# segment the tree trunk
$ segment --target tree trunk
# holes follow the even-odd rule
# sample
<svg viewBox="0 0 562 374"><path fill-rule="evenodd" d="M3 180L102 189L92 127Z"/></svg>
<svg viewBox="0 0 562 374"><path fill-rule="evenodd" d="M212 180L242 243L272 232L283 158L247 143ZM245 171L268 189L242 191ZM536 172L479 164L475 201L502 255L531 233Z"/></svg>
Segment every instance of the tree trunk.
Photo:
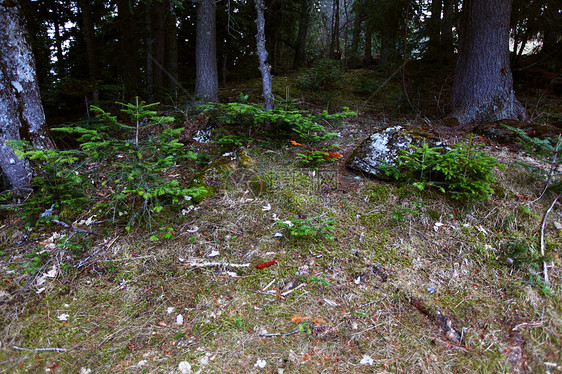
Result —
<svg viewBox="0 0 562 374"><path fill-rule="evenodd" d="M128 0L117 0L118 11L119 33L121 50L120 51L120 61L125 89L125 97L137 96L137 64L136 27L135 17L131 11L132 3Z"/></svg>
<svg viewBox="0 0 562 374"><path fill-rule="evenodd" d="M372 63L372 39L373 29L370 25L369 22L366 22L365 38L364 55L364 64L368 66Z"/></svg>
<svg viewBox="0 0 562 374"><path fill-rule="evenodd" d="M456 118L461 126L470 123L492 122L502 119L524 120L526 116L523 108L516 98L513 89L513 80L509 62L509 25L512 0L466 0L463 6L459 42L459 52L455 72L455 79L452 96L452 112L449 116Z"/></svg>
<svg viewBox="0 0 562 374"><path fill-rule="evenodd" d="M265 8L264 4L264 0L255 0L255 6L257 14L256 24L257 28L256 40L257 42L257 52L259 60L259 69L262 76L263 96L265 103L265 110L271 110L274 108L274 100L272 92L272 82L271 67L267 61L268 54L266 49L265 30L265 21L264 12Z"/></svg>
<svg viewBox="0 0 562 374"><path fill-rule="evenodd" d="M293 68L298 68L302 66L306 63L306 43L308 31L310 20L310 15L313 4L311 0L301 0L301 4L299 26L297 37L295 53L293 64Z"/></svg>
<svg viewBox="0 0 562 374"><path fill-rule="evenodd" d="M351 44L349 52L351 56L357 56L359 49L359 43L360 39L361 27L365 18L365 14L363 10L360 10L356 8L354 12L355 13L353 23L353 27Z"/></svg>
<svg viewBox="0 0 562 374"><path fill-rule="evenodd" d="M99 98L99 92L96 81L99 79L99 71L97 61L95 32L92 8L89 0L79 0L78 4L80 8L83 26L83 30L82 30L86 46L88 61L89 74L90 80L93 85L92 94L92 102L97 105Z"/></svg>
<svg viewBox="0 0 562 374"><path fill-rule="evenodd" d="M29 189L31 175L28 163L24 160L20 160L6 144L6 140L28 140L36 147L52 148L53 144L47 135L45 127L45 119L36 77L35 66L31 49L27 39L27 35L17 0L10 2L0 2L0 64L0 167L13 188L22 192Z"/></svg>
<svg viewBox="0 0 562 374"><path fill-rule="evenodd" d="M165 87L171 90L177 86L178 82L178 55L177 32L177 20L175 8L175 1L170 1L168 5L169 9L166 19L166 46L165 65L167 77Z"/></svg>
<svg viewBox="0 0 562 374"><path fill-rule="evenodd" d="M153 78L152 80L154 93L158 98L164 86L164 70L166 47L166 17L168 1L166 0L152 2L152 15L153 47L152 51L153 65Z"/></svg>
<svg viewBox="0 0 562 374"><path fill-rule="evenodd" d="M195 93L203 102L218 102L218 78L216 52L216 5L214 0L200 0L197 15L196 38L196 70Z"/></svg>
<svg viewBox="0 0 562 374"><path fill-rule="evenodd" d="M145 50L146 54L145 67L145 78L146 82L145 86L148 98L151 102L153 99L154 92L153 85L153 64L152 49L153 45L152 20L151 2L145 0Z"/></svg>
<svg viewBox="0 0 562 374"><path fill-rule="evenodd" d="M337 58L341 55L339 39L340 28L339 23L340 14L339 5L339 0L333 0L332 19L331 41L330 44L330 58Z"/></svg>
<svg viewBox="0 0 562 374"><path fill-rule="evenodd" d="M454 13L454 0L443 0L443 17L441 25L441 49L443 53L447 56L452 55L454 51L453 29Z"/></svg>
<svg viewBox="0 0 562 374"><path fill-rule="evenodd" d="M57 60L55 66L56 74L58 77L62 77L66 75L65 72L65 64L62 44L63 42L63 38L60 31L60 26L58 17L56 17L54 21L54 39L56 54L56 58Z"/></svg>
<svg viewBox="0 0 562 374"><path fill-rule="evenodd" d="M439 56L441 47L441 22L442 0L432 0L431 9L431 17L429 20L428 28L429 34L428 50L427 52L429 56L435 57Z"/></svg>

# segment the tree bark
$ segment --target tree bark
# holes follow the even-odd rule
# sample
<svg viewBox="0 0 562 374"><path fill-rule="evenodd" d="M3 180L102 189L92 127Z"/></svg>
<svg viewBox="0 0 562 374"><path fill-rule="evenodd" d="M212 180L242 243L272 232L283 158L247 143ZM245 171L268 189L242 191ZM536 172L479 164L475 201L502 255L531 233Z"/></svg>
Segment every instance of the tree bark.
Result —
<svg viewBox="0 0 562 374"><path fill-rule="evenodd" d="M99 72L97 60L96 43L94 23L92 9L90 2L90 0L79 0L78 4L80 8L82 20L82 30L86 46L88 61L89 74L90 80L93 85L92 94L92 100L94 104L97 104L99 100L99 91L96 82L99 78Z"/></svg>
<svg viewBox="0 0 562 374"><path fill-rule="evenodd" d="M0 63L0 167L14 189L22 192L29 189L30 184L31 172L27 162L18 158L10 147L6 145L6 140L18 140L23 139L38 147L52 148L53 144L47 134L45 127L45 118L36 77L35 66L18 1L0 1Z"/></svg>
<svg viewBox="0 0 562 374"><path fill-rule="evenodd" d="M200 0L197 15L196 38L196 70L195 93L203 102L218 102L218 77L216 53L216 5L214 0Z"/></svg>
<svg viewBox="0 0 562 374"><path fill-rule="evenodd" d="M331 37L330 48L330 58L339 58L341 54L339 38L340 30L339 22L340 14L340 7L339 0L333 0L332 17Z"/></svg>
<svg viewBox="0 0 562 374"><path fill-rule="evenodd" d="M441 22L442 0L432 0L431 7L431 16L429 20L428 30L429 34L428 50L427 52L429 56L437 56L440 54L441 46Z"/></svg>
<svg viewBox="0 0 562 374"><path fill-rule="evenodd" d="M178 82L178 55L177 32L177 20L175 6L175 1L169 1L168 8L168 13L166 19L166 50L165 61L166 75L167 75L165 87L171 90L177 86Z"/></svg>
<svg viewBox="0 0 562 374"><path fill-rule="evenodd" d="M443 53L447 56L452 55L454 51L453 27L454 15L454 0L443 0L443 17L441 25L441 49Z"/></svg>
<svg viewBox="0 0 562 374"><path fill-rule="evenodd" d="M352 37L351 44L349 52L352 57L358 55L361 27L365 18L364 6L356 0L355 7L353 10L354 15Z"/></svg>
<svg viewBox="0 0 562 374"><path fill-rule="evenodd" d="M306 63L306 42L308 33L308 29L310 21L310 15L313 4L311 0L301 0L300 5L301 6L300 13L299 27L297 37L296 43L295 54L293 64L293 68L298 68L302 66Z"/></svg>
<svg viewBox="0 0 562 374"><path fill-rule="evenodd" d="M153 61L152 51L154 40L153 41L152 22L152 17L151 4L149 1L145 1L145 20L144 24L145 28L145 50L146 54L145 67L145 84L148 97L151 102L154 96L153 81Z"/></svg>
<svg viewBox="0 0 562 374"><path fill-rule="evenodd" d="M372 44L373 28L371 27L369 22L366 22L365 36L364 55L364 64L368 66L372 63Z"/></svg>
<svg viewBox="0 0 562 374"><path fill-rule="evenodd" d="M526 120L525 110L516 98L513 88L513 80L509 60L509 25L512 0L466 0L463 6L460 29L459 52L455 72L455 80L452 95L452 112L449 116L456 118L460 125L475 123L491 122L503 119Z"/></svg>
<svg viewBox="0 0 562 374"><path fill-rule="evenodd" d="M152 80L154 93L158 98L164 86L164 70L166 47L166 16L168 0L152 1L152 15L153 47L152 51L153 65L153 78Z"/></svg>
<svg viewBox="0 0 562 374"><path fill-rule="evenodd" d="M272 92L272 83L271 66L267 63L268 54L266 49L265 30L265 21L264 12L265 8L264 4L264 0L255 0L255 6L257 14L256 24L257 28L256 40L257 42L257 52L259 60L259 69L262 76L263 96L265 103L265 110L271 110L274 108L274 100Z"/></svg>
<svg viewBox="0 0 562 374"><path fill-rule="evenodd" d="M120 61L125 89L125 93L127 97L137 95L137 69L138 71L137 63L136 26L135 17L131 10L132 5L129 0L117 0L118 11L119 33L121 50L120 53Z"/></svg>

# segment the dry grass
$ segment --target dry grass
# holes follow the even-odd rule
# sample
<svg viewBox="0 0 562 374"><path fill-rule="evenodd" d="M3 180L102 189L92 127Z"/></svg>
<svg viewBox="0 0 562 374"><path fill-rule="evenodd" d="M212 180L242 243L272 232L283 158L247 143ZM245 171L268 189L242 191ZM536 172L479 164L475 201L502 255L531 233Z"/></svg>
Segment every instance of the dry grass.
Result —
<svg viewBox="0 0 562 374"><path fill-rule="evenodd" d="M262 149L256 146L246 151L256 162L249 170L237 164L215 171L211 179L219 187L216 195L202 202L183 217L170 217L169 225L175 229L173 239L151 242L147 232L140 229L127 235L119 229L109 229L103 237L94 237L79 256L63 245L47 249L36 275L23 272L31 254L55 232L71 235L60 226L38 227L29 232L8 217L2 224L0 239L0 369L6 372L179 373L178 364L188 361L193 372L212 373L364 373L408 373L559 372L562 364L561 233L562 212L558 206L552 214L547 229L547 247L553 260L550 290L536 282L525 283L536 270L528 263L518 267L510 266L506 247L519 240L537 244L537 232L548 199L531 203L523 196L536 197L542 186L513 161L522 156L490 145L486 150L508 164L507 172L499 172L495 195L490 200L468 208L431 191L416 192L409 187L376 182L347 172L340 161L316 172L298 167L295 148ZM292 237L274 221L311 218L334 221L335 240ZM370 130L364 120L347 123L339 142L341 153L347 153ZM435 318L438 312L449 318L462 339L456 342L447 337ZM194 259L251 266L192 266ZM36 283L54 264L57 274L40 285ZM274 260L278 263L260 270L254 265ZM86 266L76 267L78 259L92 255ZM177 314L183 315L183 326L176 323ZM257 365L259 359L266 361L263 369ZM38 350L59 348L65 351Z"/></svg>

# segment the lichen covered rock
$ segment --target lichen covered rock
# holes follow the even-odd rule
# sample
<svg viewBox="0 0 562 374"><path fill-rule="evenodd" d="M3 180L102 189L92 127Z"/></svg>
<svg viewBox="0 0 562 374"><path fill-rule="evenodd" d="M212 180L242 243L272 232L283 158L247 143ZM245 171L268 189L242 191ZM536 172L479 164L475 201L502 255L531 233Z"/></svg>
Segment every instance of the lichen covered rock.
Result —
<svg viewBox="0 0 562 374"><path fill-rule="evenodd" d="M398 125L383 129L373 134L362 142L360 146L356 149L348 160L346 166L350 169L373 177L382 180L390 180L381 167L382 165L396 166L398 158L400 154L400 150L408 150L412 145L421 146L424 140L432 147L441 145L431 134L412 127Z"/></svg>

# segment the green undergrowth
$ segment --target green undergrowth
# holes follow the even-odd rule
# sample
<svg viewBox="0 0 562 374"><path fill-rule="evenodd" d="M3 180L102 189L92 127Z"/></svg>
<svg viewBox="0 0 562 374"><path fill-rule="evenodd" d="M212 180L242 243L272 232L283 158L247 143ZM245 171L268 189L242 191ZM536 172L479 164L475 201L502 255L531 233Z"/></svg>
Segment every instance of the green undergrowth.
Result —
<svg viewBox="0 0 562 374"><path fill-rule="evenodd" d="M303 167L297 156L303 149L288 144L263 148L257 144L249 144L228 156L223 156L193 173L190 181L214 190L204 199L167 211L165 206L159 220L133 226L127 231L108 220L95 220L86 228L98 234L79 232L59 224L28 226L9 216L0 232L0 369L7 372L159 372L178 372L189 364L193 372L369 373L374 372L512 372L509 353L517 349L512 329L521 333L526 364L531 372L555 372L552 365L560 362L562 327L560 253L562 242L559 208L554 209L545 231L546 258L537 254L539 225L549 203L545 198L532 203L526 197L539 195L544 185L529 179L525 168L515 163L513 154L492 153L501 162L509 165L505 170L495 170L491 198L472 204L447 198L434 189L369 180L346 171L340 159L320 165L317 170ZM447 338L436 322L411 300L423 302L426 310L437 311L448 317L463 339L458 343ZM544 259L553 263L548 284L542 278L541 267ZM330 141L344 150L346 138L335 137ZM86 219L94 212L84 210Z"/></svg>

